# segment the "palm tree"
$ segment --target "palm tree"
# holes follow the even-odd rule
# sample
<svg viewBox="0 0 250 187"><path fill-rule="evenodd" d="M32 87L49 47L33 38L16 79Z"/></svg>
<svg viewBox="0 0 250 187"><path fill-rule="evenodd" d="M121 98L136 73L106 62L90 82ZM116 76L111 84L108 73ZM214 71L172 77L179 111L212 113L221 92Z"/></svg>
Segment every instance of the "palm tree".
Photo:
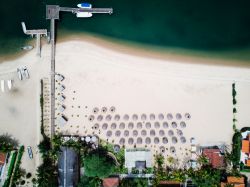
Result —
<svg viewBox="0 0 250 187"><path fill-rule="evenodd" d="M8 152L12 150L17 148L19 144L17 140L13 138L12 137L12 136L6 133L7 134L0 135L0 151L7 152Z"/></svg>

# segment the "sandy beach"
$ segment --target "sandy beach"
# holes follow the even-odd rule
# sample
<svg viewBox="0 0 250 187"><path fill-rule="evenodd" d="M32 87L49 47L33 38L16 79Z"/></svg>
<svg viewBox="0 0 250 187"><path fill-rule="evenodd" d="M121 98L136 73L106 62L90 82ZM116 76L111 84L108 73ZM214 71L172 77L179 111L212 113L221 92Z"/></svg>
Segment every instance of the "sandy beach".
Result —
<svg viewBox="0 0 250 187"><path fill-rule="evenodd" d="M237 97L237 128L249 126L250 116L249 108L250 104L250 67L243 66L235 67L236 63L232 66L225 65L223 60L217 65L204 63L210 59L203 59L167 54L152 53L148 50L135 48L131 49L122 45L89 37L84 37L80 40L76 37L68 41L59 41L56 46L56 72L61 74L66 78L56 86L65 85L65 90L57 92L57 108L64 104L65 110L61 112L57 110L57 119L62 113L68 118L68 122L64 125L57 124L56 130L62 133L84 135L97 134L100 138L119 145L122 137L127 147L151 147L157 152L161 146L168 148L167 155L171 146L176 146L178 156L185 155L190 146L190 138L194 137L197 143L203 145L221 143L230 144L233 132L232 127L233 110L232 101L232 82L236 83ZM47 43L42 45L42 58L35 57L35 49L17 59L10 61L5 61L0 64L0 79L14 78L15 91L0 94L0 120L2 124L0 128L1 133L9 133L18 139L21 144L32 146L34 154L37 150L36 146L39 142L40 120L40 112L39 99L41 78L50 76L50 47ZM15 73L16 67L27 65L31 75L30 80L19 81ZM34 173L39 161L38 157L30 161L26 152L22 163L24 168ZM172 137L177 137L177 143L173 144ZM60 101L59 96L64 95L66 100ZM186 143L181 143L181 137L185 137ZM164 136L168 139L168 143L163 143ZM124 128L118 129L121 123L125 124ZM182 130L182 136L178 135L177 130ZM142 135L142 130L146 130L146 136ZM186 126L182 127L180 122L185 122ZM152 143L146 143L147 136ZM123 135L127 129L129 136ZM174 131L172 135L168 135L170 130ZM107 124L107 129L103 128L103 124ZM116 135L116 131L120 131L120 136ZM185 116L190 113L190 120ZM168 118L168 114L172 114L172 118ZM137 139L142 137L142 143ZM104 107L108 111L101 111ZM160 134L161 129L165 135ZM156 131L151 135L151 130ZM120 116L119 120L114 116ZM217 61L212 58L213 63ZM151 127L145 125L150 123ZM101 120L97 117L102 116ZM145 114L146 118L141 116ZM111 110L112 106L115 110Z"/></svg>

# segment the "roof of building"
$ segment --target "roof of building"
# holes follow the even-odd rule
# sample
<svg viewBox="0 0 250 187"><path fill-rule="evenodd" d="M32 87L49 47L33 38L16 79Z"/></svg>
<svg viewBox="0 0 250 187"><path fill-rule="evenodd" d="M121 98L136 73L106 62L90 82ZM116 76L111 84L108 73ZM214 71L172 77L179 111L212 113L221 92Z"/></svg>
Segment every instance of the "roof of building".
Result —
<svg viewBox="0 0 250 187"><path fill-rule="evenodd" d="M233 184L234 186L235 187L245 187L244 181L244 177L240 177L228 176L227 179L227 183L222 183L224 182L221 183L221 187L225 187L226 185L227 184Z"/></svg>
<svg viewBox="0 0 250 187"><path fill-rule="evenodd" d="M250 168L250 160L247 160L246 162L246 166L249 166Z"/></svg>
<svg viewBox="0 0 250 187"><path fill-rule="evenodd" d="M159 187L180 187L182 183L181 183L177 181L173 181L163 180L165 181L160 181L158 185L156 186Z"/></svg>
<svg viewBox="0 0 250 187"><path fill-rule="evenodd" d="M61 150L62 151L59 156L58 162L59 180L59 187L66 186L76 186L78 182L79 177L79 169L78 156L74 149L66 147L62 147Z"/></svg>
<svg viewBox="0 0 250 187"><path fill-rule="evenodd" d="M103 181L103 187L118 187L119 185L119 178L117 177L111 177L107 178L104 178Z"/></svg>
<svg viewBox="0 0 250 187"><path fill-rule="evenodd" d="M224 166L225 162L224 161L224 157L222 154L221 156L220 149L216 148L218 149L214 149L206 148L204 149L203 150L203 155L205 155L209 160L209 161L214 168L218 168Z"/></svg>
<svg viewBox="0 0 250 187"><path fill-rule="evenodd" d="M2 152L0 152L0 165L4 165L5 163L6 158L6 154Z"/></svg>
<svg viewBox="0 0 250 187"><path fill-rule="evenodd" d="M248 140L242 140L242 152L246 153L250 153L250 141Z"/></svg>
<svg viewBox="0 0 250 187"><path fill-rule="evenodd" d="M148 150L135 150L137 149L127 150L126 148L125 153L125 167L127 168L131 168L136 167L136 161L145 161L146 163L146 167L152 167L152 153Z"/></svg>

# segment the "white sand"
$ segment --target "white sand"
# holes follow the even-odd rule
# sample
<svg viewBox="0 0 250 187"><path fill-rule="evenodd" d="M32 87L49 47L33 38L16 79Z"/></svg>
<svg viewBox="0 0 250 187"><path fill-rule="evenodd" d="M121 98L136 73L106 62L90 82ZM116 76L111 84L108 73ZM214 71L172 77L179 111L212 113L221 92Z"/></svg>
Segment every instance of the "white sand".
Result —
<svg viewBox="0 0 250 187"><path fill-rule="evenodd" d="M196 142L200 144L212 144L220 142L230 144L233 132L232 127L232 90L231 85L235 80L237 92L238 128L249 126L250 116L250 96L250 69L225 66L183 63L168 59L150 58L150 51L144 55L136 56L136 49L130 54L121 52L125 47L117 45L113 50L89 41L72 41L57 44L56 53L56 71L64 75L65 79L62 83L67 88L62 92L66 97L65 103L66 109L64 113L69 119L67 125L59 128L59 132L74 134L86 135L99 132L96 130L92 130L92 126L97 122L96 118L92 123L87 118L93 114L93 107L107 107L108 109L112 106L116 107L116 112L99 113L104 116L118 114L122 117L126 114L130 116L130 120L125 121L126 125L130 122L136 123L142 120L132 121L131 116L136 113L139 117L144 112L148 117L150 113L157 115L163 113L165 118L168 113L181 113L183 117L186 112L191 114L191 120L185 120L187 127L182 131L188 142L191 137L196 137ZM31 79L23 82L15 80L17 91L13 93L0 93L0 118L1 124L0 133L8 132L18 139L26 146L31 145L35 153L39 140L38 135L40 130L39 81L44 76L49 77L50 59L50 46L44 45L41 59L37 58L34 50L16 60L0 64L0 72L14 70L19 66L26 65L30 69ZM34 172L38 162L35 164L36 159L29 160L26 152L23 167L29 171ZM191 146L187 143L183 145L178 142L176 145L178 157L186 153L185 148ZM162 122L167 121L170 126L171 120L145 120L151 122L152 127L155 121L159 121L162 129ZM105 130L100 129L100 138L107 139ZM119 139L113 135L109 140L119 144ZM165 147L170 148L172 144L168 135L169 142ZM115 121L113 119L107 122L109 126ZM124 120L121 118L120 122L115 122L118 126ZM101 127L105 120L98 122ZM157 129L156 136L160 138ZM129 130L131 134L134 129ZM158 150L159 145L154 148ZM144 145L136 147L144 147Z"/></svg>

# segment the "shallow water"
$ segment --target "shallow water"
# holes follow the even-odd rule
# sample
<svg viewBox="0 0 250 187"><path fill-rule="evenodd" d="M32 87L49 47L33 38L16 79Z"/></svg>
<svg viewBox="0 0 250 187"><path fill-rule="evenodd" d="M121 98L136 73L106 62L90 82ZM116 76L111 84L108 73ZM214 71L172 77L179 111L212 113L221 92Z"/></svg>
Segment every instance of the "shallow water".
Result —
<svg viewBox="0 0 250 187"><path fill-rule="evenodd" d="M66 29L75 32L82 31L140 43L158 46L176 47L206 51L210 51L243 50L250 47L250 16L249 9L250 1L238 0L240 1L226 0L221 1L213 0L205 0L201 1L193 0L186 1L166 0L136 0L89 0L95 7L114 7L114 13L112 16L106 15L96 15L91 18L87 18L77 19L76 16L70 13L61 13L60 21L57 22L58 32ZM0 0L0 7L1 28L0 33L0 54L9 53L20 50L20 48L29 37L25 36L22 31L20 22L25 21L27 28L48 28L50 22L45 19L45 4L58 4L61 6L75 7L81 1L71 0L72 1L64 0L33 0L17 1L19 0L6 1Z"/></svg>

